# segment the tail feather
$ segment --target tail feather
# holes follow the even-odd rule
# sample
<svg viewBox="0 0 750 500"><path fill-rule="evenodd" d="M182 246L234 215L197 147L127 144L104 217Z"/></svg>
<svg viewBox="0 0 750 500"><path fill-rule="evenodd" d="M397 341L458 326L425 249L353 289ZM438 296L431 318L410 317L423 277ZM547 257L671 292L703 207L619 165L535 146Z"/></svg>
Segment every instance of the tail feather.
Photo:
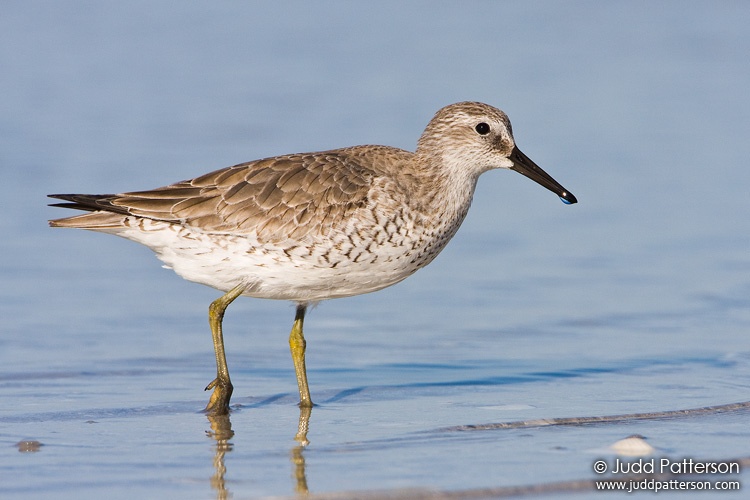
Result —
<svg viewBox="0 0 750 500"><path fill-rule="evenodd" d="M94 211L101 210L122 213L127 213L126 209L112 204L111 200L116 196L112 194L99 195L79 194L52 194L47 197L70 202L68 203L59 203L49 204L51 206L88 211Z"/></svg>
<svg viewBox="0 0 750 500"><path fill-rule="evenodd" d="M122 226L123 215L129 215L126 209L112 204L111 200L115 195L58 194L47 195L52 198L66 201L68 203L55 203L48 206L75 209L92 213L58 219L50 220L48 224L52 227L70 227L90 229L104 228Z"/></svg>

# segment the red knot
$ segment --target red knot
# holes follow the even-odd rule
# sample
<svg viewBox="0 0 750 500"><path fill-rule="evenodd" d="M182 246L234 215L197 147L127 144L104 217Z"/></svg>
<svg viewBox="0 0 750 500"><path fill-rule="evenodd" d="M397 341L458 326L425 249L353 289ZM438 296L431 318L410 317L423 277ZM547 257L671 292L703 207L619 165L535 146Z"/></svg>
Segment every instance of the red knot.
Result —
<svg viewBox="0 0 750 500"><path fill-rule="evenodd" d="M309 303L377 291L401 281L432 261L453 237L467 214L479 175L498 168L516 170L558 195L566 204L576 203L576 198L517 148L508 117L501 110L479 102L461 102L441 108L428 124L414 152L386 146L365 145L327 151L285 155L243 163L153 190L103 195L67 194L49 196L66 201L52 206L84 210L85 214L49 221L52 227L80 228L117 235L150 247L168 267L184 278L226 292L209 306L209 318L217 364L217 376L205 389L214 389L206 409L210 414L227 414L233 388L227 368L221 323L227 306L239 296L290 300L298 304L289 342L299 387L300 407L312 406L306 373L303 322Z"/></svg>

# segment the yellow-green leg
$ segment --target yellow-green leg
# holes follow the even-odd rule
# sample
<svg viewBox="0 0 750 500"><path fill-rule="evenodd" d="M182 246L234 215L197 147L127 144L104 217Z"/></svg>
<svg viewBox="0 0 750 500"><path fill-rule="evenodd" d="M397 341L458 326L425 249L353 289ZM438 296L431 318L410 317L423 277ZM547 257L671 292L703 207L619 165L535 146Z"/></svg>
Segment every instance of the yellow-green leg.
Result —
<svg viewBox="0 0 750 500"><path fill-rule="evenodd" d="M301 303L297 305L294 324L290 334L289 341L290 349L295 369L299 390L300 398L299 407L313 407L310 395L307 379L305 361L305 354L306 342L303 335L303 325L307 304Z"/></svg>
<svg viewBox="0 0 750 500"><path fill-rule="evenodd" d="M215 352L217 369L217 376L204 390L214 389L205 410L214 415L223 415L229 413L229 403L233 390L229 375L225 354L222 329L222 322L225 311L229 304L242 294L245 286L239 285L218 299L211 303L209 310L209 320Z"/></svg>

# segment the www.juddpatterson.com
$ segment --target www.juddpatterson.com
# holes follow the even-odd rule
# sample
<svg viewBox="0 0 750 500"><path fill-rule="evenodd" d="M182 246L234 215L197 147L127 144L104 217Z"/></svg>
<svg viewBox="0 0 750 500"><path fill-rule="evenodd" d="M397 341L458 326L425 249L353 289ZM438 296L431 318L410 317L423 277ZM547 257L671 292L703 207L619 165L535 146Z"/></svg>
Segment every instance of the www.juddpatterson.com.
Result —
<svg viewBox="0 0 750 500"><path fill-rule="evenodd" d="M706 491L713 490L717 491L730 490L740 490L740 481L692 481L674 480L662 481L654 479L643 479L641 480L604 480L595 482L597 490L604 491L623 491L629 493L636 491L647 491L656 492L664 490L683 490Z"/></svg>
<svg viewBox="0 0 750 500"><path fill-rule="evenodd" d="M625 461L618 458L611 464L604 460L598 460L593 463L593 469L595 473L600 474L610 473L614 476L618 474L631 475L653 474L658 475L695 475L708 474L713 475L740 474L740 465L736 462L710 462L698 461L688 458L677 460L666 458L639 459L632 461ZM740 481L711 481L672 479L641 478L635 479L609 477L605 480L597 481L596 486L597 490L611 490L631 492L636 491L687 490L740 490Z"/></svg>

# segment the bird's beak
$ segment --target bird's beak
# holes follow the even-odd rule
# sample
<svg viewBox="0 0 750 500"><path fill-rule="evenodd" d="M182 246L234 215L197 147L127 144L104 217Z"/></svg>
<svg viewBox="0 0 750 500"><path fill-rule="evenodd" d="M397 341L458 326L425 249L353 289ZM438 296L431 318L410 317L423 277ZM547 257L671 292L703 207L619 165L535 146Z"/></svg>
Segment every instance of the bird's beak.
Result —
<svg viewBox="0 0 750 500"><path fill-rule="evenodd" d="M509 158L513 163L511 169L516 171L529 178L558 195L564 203L569 204L577 203L576 197L568 191L541 168L537 165L515 146Z"/></svg>

